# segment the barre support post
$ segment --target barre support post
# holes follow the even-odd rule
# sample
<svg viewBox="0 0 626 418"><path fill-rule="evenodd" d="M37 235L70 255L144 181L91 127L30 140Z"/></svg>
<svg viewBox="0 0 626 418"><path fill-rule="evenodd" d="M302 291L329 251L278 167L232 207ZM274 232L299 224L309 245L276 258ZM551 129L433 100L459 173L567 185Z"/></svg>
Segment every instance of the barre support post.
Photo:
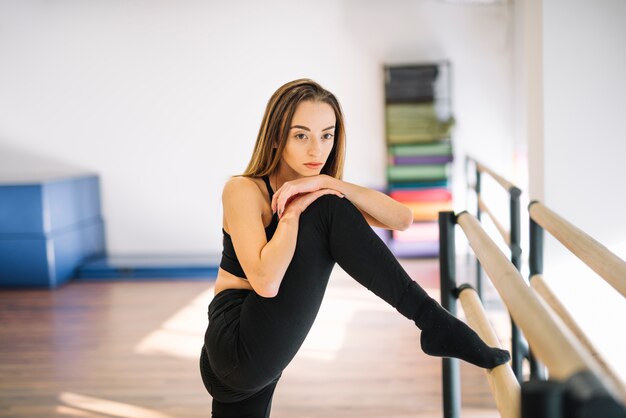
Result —
<svg viewBox="0 0 626 418"><path fill-rule="evenodd" d="M521 190L516 187L509 188L510 204L510 226L509 233L510 241L511 261L517 270L521 272L520 217L520 200ZM511 316L510 320L511 324L511 332L512 358L511 367L519 383L523 381L522 367L525 354L525 349L522 334Z"/></svg>
<svg viewBox="0 0 626 418"><path fill-rule="evenodd" d="M529 283L535 275L539 275L543 273L543 262L544 232L543 228L532 219L532 217L529 217ZM533 380L546 380L546 375L545 368L535 356L531 347L529 347L530 377ZM529 206L533 205L536 201L532 201Z"/></svg>
<svg viewBox="0 0 626 418"><path fill-rule="evenodd" d="M440 254L439 260L440 264L440 278L441 300L442 306L452 314L456 316L456 264L455 233L456 217L454 212L439 212ZM460 418L460 375L459 360L452 358L442 358L442 365L443 418Z"/></svg>
<svg viewBox="0 0 626 418"><path fill-rule="evenodd" d="M479 169L478 164L475 163L476 169L476 202L477 206L476 211L476 216L479 221L481 218L481 207L480 203L481 185L481 173ZM482 268L478 259L476 259L476 290L479 297L482 301L483 296L482 289Z"/></svg>

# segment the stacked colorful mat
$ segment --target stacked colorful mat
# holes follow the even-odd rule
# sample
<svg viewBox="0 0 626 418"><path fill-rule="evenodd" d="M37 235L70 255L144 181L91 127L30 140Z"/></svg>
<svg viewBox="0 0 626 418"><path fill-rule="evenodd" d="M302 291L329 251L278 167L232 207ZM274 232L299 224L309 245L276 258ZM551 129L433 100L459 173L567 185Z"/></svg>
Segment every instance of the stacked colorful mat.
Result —
<svg viewBox="0 0 626 418"><path fill-rule="evenodd" d="M394 254L400 257L425 257L438 255L439 245L438 226L437 221L439 212L453 210L450 186L450 164L453 160L451 134L454 122L450 109L448 82L449 63L445 62L427 65L396 66L386 67L386 136L388 148L387 180L388 186L387 191L391 197L412 209L414 222L407 231L393 231L388 244Z"/></svg>

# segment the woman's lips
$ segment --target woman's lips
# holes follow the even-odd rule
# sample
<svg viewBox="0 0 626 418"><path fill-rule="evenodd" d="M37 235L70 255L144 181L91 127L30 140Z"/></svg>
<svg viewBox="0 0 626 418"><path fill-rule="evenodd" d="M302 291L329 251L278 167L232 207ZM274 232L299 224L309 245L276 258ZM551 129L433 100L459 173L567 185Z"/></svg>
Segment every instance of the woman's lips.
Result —
<svg viewBox="0 0 626 418"><path fill-rule="evenodd" d="M310 168L318 168L322 166L324 164L318 163L320 164L303 164L306 166Z"/></svg>

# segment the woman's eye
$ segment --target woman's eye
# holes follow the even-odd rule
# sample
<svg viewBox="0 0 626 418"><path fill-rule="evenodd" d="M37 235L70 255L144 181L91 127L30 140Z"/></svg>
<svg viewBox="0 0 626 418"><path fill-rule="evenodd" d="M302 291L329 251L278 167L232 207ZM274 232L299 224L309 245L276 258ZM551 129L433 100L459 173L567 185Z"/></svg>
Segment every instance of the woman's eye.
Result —
<svg viewBox="0 0 626 418"><path fill-rule="evenodd" d="M306 135L302 133L298 133L300 134L296 134L295 137L298 139L305 139L306 137Z"/></svg>
<svg viewBox="0 0 626 418"><path fill-rule="evenodd" d="M324 135L323 138L326 139L331 139L333 138L333 134L328 133Z"/></svg>

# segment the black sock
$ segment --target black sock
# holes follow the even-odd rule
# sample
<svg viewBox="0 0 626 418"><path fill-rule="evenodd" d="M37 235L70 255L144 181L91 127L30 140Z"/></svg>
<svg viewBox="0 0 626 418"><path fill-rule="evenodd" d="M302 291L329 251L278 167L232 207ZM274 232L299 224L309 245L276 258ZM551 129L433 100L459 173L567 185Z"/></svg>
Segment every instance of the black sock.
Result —
<svg viewBox="0 0 626 418"><path fill-rule="evenodd" d="M428 297L421 305L414 321L421 330L421 347L425 353L433 356L458 358L483 368L493 368L510 360L510 355L508 351L487 346L471 328L451 314L432 298Z"/></svg>

